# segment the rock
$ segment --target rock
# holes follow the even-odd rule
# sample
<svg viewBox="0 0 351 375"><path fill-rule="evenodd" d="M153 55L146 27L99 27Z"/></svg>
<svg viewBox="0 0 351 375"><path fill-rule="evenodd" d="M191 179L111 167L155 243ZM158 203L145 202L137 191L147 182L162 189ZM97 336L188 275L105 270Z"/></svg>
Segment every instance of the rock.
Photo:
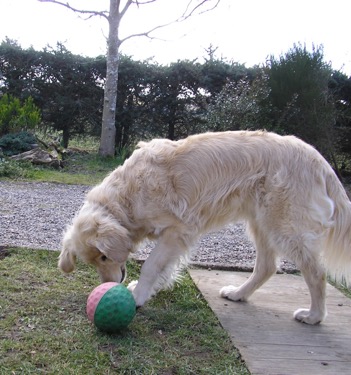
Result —
<svg viewBox="0 0 351 375"><path fill-rule="evenodd" d="M49 152L39 148L35 148L35 149L16 155L12 156L11 159L16 160L24 160L29 161L33 164L38 165L44 165L53 167L58 169L58 168L62 167L62 163L60 159L58 157L58 153Z"/></svg>

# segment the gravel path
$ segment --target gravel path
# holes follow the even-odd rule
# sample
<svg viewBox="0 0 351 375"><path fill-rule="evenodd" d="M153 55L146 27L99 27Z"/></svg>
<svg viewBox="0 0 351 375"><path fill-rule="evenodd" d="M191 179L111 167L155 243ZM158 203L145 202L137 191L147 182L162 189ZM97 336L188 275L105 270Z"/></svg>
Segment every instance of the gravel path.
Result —
<svg viewBox="0 0 351 375"><path fill-rule="evenodd" d="M63 230L83 203L85 194L89 191L90 187L81 185L69 185L45 183L10 182L0 181L0 245L6 245L54 250L59 250ZM228 226L221 230L209 234L202 237L191 259L193 263L208 267L224 269L252 270L255 259L255 251L251 243L247 238L243 224L237 224ZM146 243L136 254L137 259L144 259L152 248L152 244ZM280 266L283 271L290 272L296 271L294 265L283 260Z"/></svg>

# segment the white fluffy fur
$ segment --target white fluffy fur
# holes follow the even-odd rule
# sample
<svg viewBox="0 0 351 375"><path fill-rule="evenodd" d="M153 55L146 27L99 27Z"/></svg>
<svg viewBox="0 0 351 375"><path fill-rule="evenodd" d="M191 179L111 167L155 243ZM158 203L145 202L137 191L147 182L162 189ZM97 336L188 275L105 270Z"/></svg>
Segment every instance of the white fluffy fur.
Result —
<svg viewBox="0 0 351 375"><path fill-rule="evenodd" d="M121 281L124 276L125 263L130 252L134 251L137 244L147 238L158 240L155 247L143 265L138 283L134 282L129 286L133 292L137 305L141 306L154 294L170 282L171 276L182 258L186 258L190 249L202 234L231 222L246 221L249 232L256 246L257 256L255 267L251 277L240 287L226 286L221 289L220 295L234 301L245 300L276 272L276 259L282 257L292 260L301 270L311 294L311 305L309 309L300 309L295 312L296 320L315 325L326 317L325 299L326 269L338 277L349 277L351 262L351 206L344 189L330 166L316 150L293 136L282 137L272 133L240 131L238 132L208 133L192 136L176 142L162 139L139 143L139 147L125 163L110 174L101 184L90 191L82 208L65 234L59 264L63 271L72 272L76 256L95 265L103 281Z"/></svg>

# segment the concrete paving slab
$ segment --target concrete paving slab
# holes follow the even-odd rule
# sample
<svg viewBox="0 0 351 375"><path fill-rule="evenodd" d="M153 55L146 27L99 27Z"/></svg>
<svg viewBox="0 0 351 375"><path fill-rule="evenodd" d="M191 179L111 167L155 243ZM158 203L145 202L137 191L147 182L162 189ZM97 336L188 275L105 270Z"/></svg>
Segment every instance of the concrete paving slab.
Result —
<svg viewBox="0 0 351 375"><path fill-rule="evenodd" d="M351 300L329 284L327 288L327 304L329 315L322 324L314 326L302 324L293 319L293 312L300 307L309 308L310 299L307 287L302 277L297 275L279 274L275 275L262 287L253 294L248 302L233 302L219 297L219 291L222 286L229 285L240 285L249 277L250 273L197 269L189 269L190 275L216 315L224 329L229 333L234 346L238 348L252 375L322 375L351 374Z"/></svg>

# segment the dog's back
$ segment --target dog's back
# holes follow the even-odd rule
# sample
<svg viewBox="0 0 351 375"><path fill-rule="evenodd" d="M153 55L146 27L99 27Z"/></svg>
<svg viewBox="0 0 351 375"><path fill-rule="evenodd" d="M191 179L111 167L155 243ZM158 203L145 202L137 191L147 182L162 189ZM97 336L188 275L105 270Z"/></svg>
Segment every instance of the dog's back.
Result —
<svg viewBox="0 0 351 375"><path fill-rule="evenodd" d="M251 132L245 131L198 134L176 142L159 140L139 144L145 157L167 177L165 202L176 216L192 229L202 233L232 221L243 220L256 223L268 232L277 233L293 231L321 239L321 243L329 244L324 247L326 261L336 274L343 268L342 274L346 274L344 264L351 264L351 253L346 245L351 243L348 227L351 223L351 214L350 203L342 186L330 165L313 147L293 136L280 136L276 134L262 131ZM332 255L336 247L343 257ZM334 261L343 258L342 264ZM161 204L161 196L156 198Z"/></svg>
<svg viewBox="0 0 351 375"><path fill-rule="evenodd" d="M213 213L221 211L220 205L224 205L223 209L228 206L228 200L244 201L249 199L252 203L259 204L261 199L267 199L267 195L280 192L281 194L293 190L296 195L299 191L303 200L310 200L314 194L313 190L319 185L320 189L325 189L325 175L334 176L334 172L328 164L315 149L294 137L284 137L271 133L259 131L255 132L240 132L208 133L188 137L187 139L175 142L160 140L140 144L143 150L141 157L145 168L156 169L156 174L163 174L157 180L167 178L167 192L171 195L175 193L176 197L167 197L173 202L180 202L181 211L177 214L190 216L190 211L200 211L192 213L196 216L203 215L205 207ZM242 209L240 213L244 216L249 213Z"/></svg>

